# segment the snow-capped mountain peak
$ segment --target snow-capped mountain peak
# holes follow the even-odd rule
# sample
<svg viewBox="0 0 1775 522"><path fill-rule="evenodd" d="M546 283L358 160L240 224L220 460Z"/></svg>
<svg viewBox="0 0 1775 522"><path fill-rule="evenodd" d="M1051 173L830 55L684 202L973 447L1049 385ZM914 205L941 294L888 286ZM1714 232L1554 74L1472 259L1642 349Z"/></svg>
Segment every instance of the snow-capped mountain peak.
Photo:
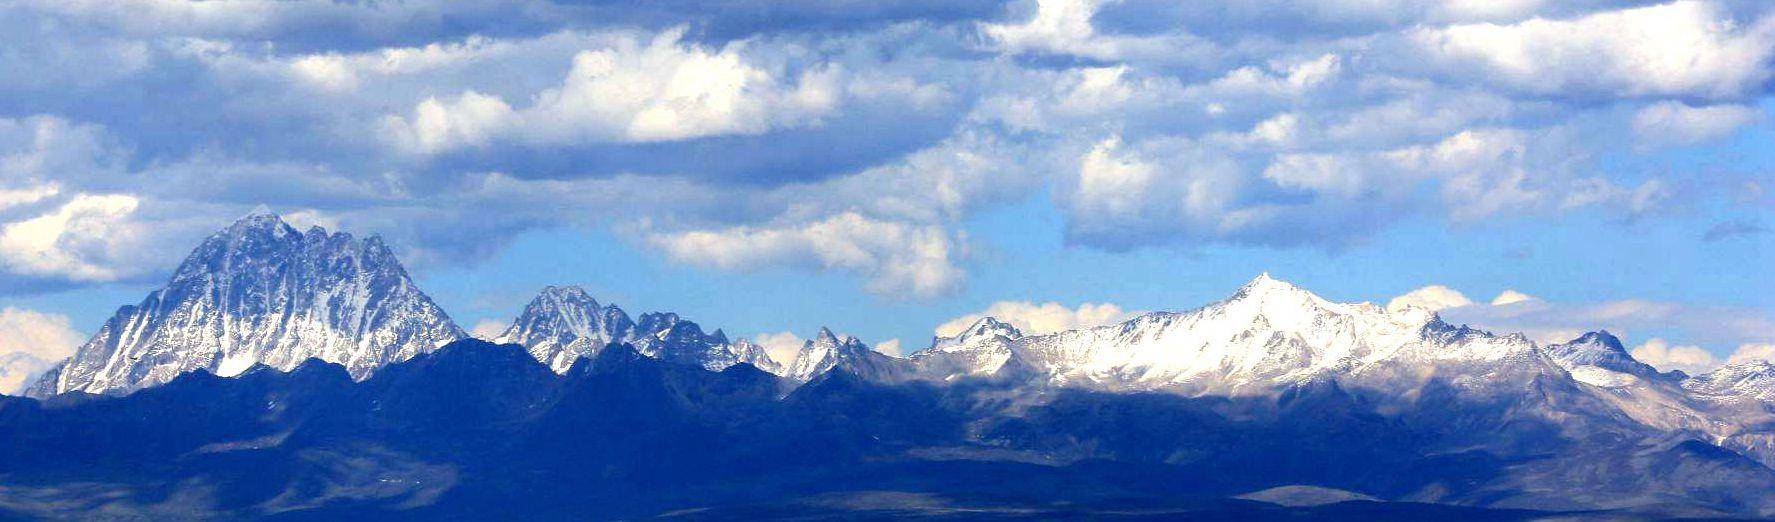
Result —
<svg viewBox="0 0 1775 522"><path fill-rule="evenodd" d="M779 365L770 359L762 347L746 341L732 342L721 329L707 334L695 323L669 312L647 313L632 321L627 314L615 305L602 306L583 289L577 286L547 286L533 300L495 342L523 345L536 358L558 373L566 373L578 359L594 356L611 343L629 343L639 354L658 359L717 370L739 363L749 363L767 371L780 371Z"/></svg>
<svg viewBox="0 0 1775 522"><path fill-rule="evenodd" d="M992 317L983 317L967 328L954 336L938 339L951 342L942 344L965 344L971 341L996 337L1002 337L1008 340L1013 340L1022 337L1022 333L1012 325L1000 321Z"/></svg>
<svg viewBox="0 0 1775 522"><path fill-rule="evenodd" d="M934 337L931 346L912 355L911 359L923 375L944 380L949 380L972 375L989 375L999 371L1012 356L1011 343L1024 335L1013 326L991 317L983 317L959 333L946 337Z"/></svg>
<svg viewBox="0 0 1775 522"><path fill-rule="evenodd" d="M1631 384L1639 379L1655 378L1660 374L1656 369L1632 357L1618 338L1605 330L1600 330L1587 333L1568 342L1548 345L1545 350L1551 358L1580 381L1595 385L1609 387Z"/></svg>
<svg viewBox="0 0 1775 522"><path fill-rule="evenodd" d="M577 359L593 355L610 343L629 341L636 327L625 312L615 306L602 306L580 286L551 286L543 289L495 342L523 345L535 357L558 373L565 373Z"/></svg>
<svg viewBox="0 0 1775 522"><path fill-rule="evenodd" d="M1441 366L1486 364L1514 357L1529 357L1536 347L1526 340L1446 325L1433 314L1421 310L1390 312L1371 303L1336 303L1263 273L1223 300L1188 312L1152 312L1120 324L1020 338L1010 345L1017 359L1059 384L1124 389L1176 389L1192 393L1229 392L1266 392L1336 374L1349 382L1368 381L1374 386L1407 389L1421 384L1420 373Z"/></svg>
<svg viewBox="0 0 1775 522"><path fill-rule="evenodd" d="M794 361L781 374L796 380L805 382L835 368L840 368L863 377L887 381L899 380L911 373L911 367L907 361L875 351L853 336L840 337L825 327L821 327L815 337L804 342Z"/></svg>
<svg viewBox="0 0 1775 522"><path fill-rule="evenodd" d="M319 227L299 233L274 213L254 211L207 238L178 267L165 287L150 293L140 305L124 307L69 359L43 376L29 391L39 397L72 391L116 393L164 383L181 374L200 369L231 376L259 363L285 371L310 358L342 364L356 378L364 378L388 363L404 360L465 336L449 317L415 286L392 252L376 237L360 240L345 233L330 233Z"/></svg>
<svg viewBox="0 0 1775 522"><path fill-rule="evenodd" d="M1724 365L1708 373L1683 381L1683 387L1693 392L1718 397L1740 397L1753 398L1760 401L1775 403L1775 362L1756 360Z"/></svg>

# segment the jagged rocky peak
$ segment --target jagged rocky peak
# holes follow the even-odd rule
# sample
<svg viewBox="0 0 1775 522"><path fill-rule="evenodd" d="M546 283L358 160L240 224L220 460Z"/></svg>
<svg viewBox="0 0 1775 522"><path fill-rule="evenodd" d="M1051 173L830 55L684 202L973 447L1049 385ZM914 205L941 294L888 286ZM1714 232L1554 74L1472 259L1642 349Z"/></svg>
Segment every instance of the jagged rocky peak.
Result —
<svg viewBox="0 0 1775 522"><path fill-rule="evenodd" d="M645 356L673 363L699 366L716 371L740 363L749 363L767 371L780 371L780 366L770 359L762 347L743 341L733 343L721 329L706 334L700 326L673 313L663 312L645 313L635 321L615 305L601 305L579 286L548 286L525 309L497 342L523 345L536 358L558 373L567 373L580 358L594 357L611 344L626 343Z"/></svg>
<svg viewBox="0 0 1775 522"><path fill-rule="evenodd" d="M912 355L912 360L924 376L941 380L953 380L965 376L993 374L1003 367L1013 355L1011 343L1024 335L1013 326L991 317L983 317L955 335L934 337L931 347Z"/></svg>
<svg viewBox="0 0 1775 522"><path fill-rule="evenodd" d="M354 378L362 379L388 363L404 360L465 336L446 314L415 286L398 260L379 238L358 239L346 233L329 233L319 227L300 233L275 214L256 210L205 239L180 265L164 287L150 293L139 305L123 307L71 358L44 375L30 391L39 397L67 392L120 393L164 383L181 374L201 369L229 377L259 364L287 371L310 357L345 366Z"/></svg>
<svg viewBox="0 0 1775 522"><path fill-rule="evenodd" d="M1425 384L1425 376L1480 372L1535 349L1532 343L1475 330L1450 327L1426 312L1390 312L1371 303L1336 303L1264 273L1249 281L1226 299L1186 312L1151 312L1119 324L1017 338L1011 345L1013 361L1045 376L1053 384L1121 390L1170 389L1192 394L1215 393L1251 394L1266 393L1328 377L1337 378L1341 384L1400 393Z"/></svg>
<svg viewBox="0 0 1775 522"><path fill-rule="evenodd" d="M854 336L839 337L826 327L822 327L814 338L804 342L795 359L782 374L787 377L805 382L835 368L840 368L867 379L890 381L898 380L910 373L910 364L903 360L873 350Z"/></svg>
<svg viewBox="0 0 1775 522"><path fill-rule="evenodd" d="M1325 300L1314 294L1291 283L1273 277L1267 272L1263 272L1240 287L1228 300L1235 301L1249 299L1286 299L1310 302L1325 302Z"/></svg>
<svg viewBox="0 0 1775 522"><path fill-rule="evenodd" d="M1232 296L1210 307L1239 315L1249 315L1268 321L1291 322L1324 313L1347 314L1354 311L1369 311L1364 307L1333 303L1315 294L1290 283L1271 277L1268 272L1264 272L1242 286Z"/></svg>
<svg viewBox="0 0 1775 522"><path fill-rule="evenodd" d="M1569 371L1577 372L1579 368L1590 367L1641 377L1651 377L1660 374L1655 368L1637 360L1626 350L1620 339L1605 330L1600 330L1586 333L1565 343L1551 344L1545 347L1548 355L1562 367Z"/></svg>
<svg viewBox="0 0 1775 522"><path fill-rule="evenodd" d="M1022 337L1022 333L1012 325L1000 321L992 317L983 317L961 332L951 337L943 338L956 341L960 343L978 339L1004 338L1006 340L1013 340Z"/></svg>
<svg viewBox="0 0 1775 522"><path fill-rule="evenodd" d="M1275 278L1268 272L1263 272L1242 286L1229 297L1204 309L1246 318L1261 324L1287 329L1311 329L1319 327L1320 323L1332 317L1353 317L1362 322L1380 322L1412 329L1442 326L1441 318L1433 311L1414 306L1392 311L1370 302L1334 302L1292 283Z"/></svg>
<svg viewBox="0 0 1775 522"><path fill-rule="evenodd" d="M577 359L595 354L609 343L632 342L636 326L626 313L614 305L602 306L580 286L561 286L546 286L531 302L495 342L522 345L536 358L558 373L565 373Z"/></svg>
<svg viewBox="0 0 1775 522"><path fill-rule="evenodd" d="M1681 385L1692 392L1717 397L1739 397L1750 398L1766 402L1775 402L1775 362L1763 360L1755 360L1727 364L1708 373L1685 380Z"/></svg>

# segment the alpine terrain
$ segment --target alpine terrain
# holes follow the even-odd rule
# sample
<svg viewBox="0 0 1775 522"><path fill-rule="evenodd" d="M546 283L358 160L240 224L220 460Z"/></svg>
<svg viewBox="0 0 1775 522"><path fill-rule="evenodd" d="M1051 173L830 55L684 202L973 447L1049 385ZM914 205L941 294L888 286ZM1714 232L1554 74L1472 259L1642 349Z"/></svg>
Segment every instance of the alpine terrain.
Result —
<svg viewBox="0 0 1775 522"><path fill-rule="evenodd" d="M117 313L76 354L39 378L27 398L0 397L0 512L16 517L621 518L662 515L693 519L926 517L933 518L1185 517L1300 518L1775 517L1775 365L1738 363L1701 376L1659 371L1633 358L1614 335L1599 330L1552 346L1445 322L1431 311L1331 301L1264 273L1220 301L1187 311L1148 313L1117 324L1033 335L990 317L902 359L823 328L788 361L773 360L762 347L661 311L633 317L573 286L545 287L492 342L467 338L412 282L382 241L320 230L297 232L274 215L251 215L202 242L163 288Z"/></svg>
<svg viewBox="0 0 1775 522"><path fill-rule="evenodd" d="M201 369L219 375L234 376L258 364L289 371L310 358L343 365L354 378L363 379L388 363L404 360L466 336L412 281L392 252L378 237L359 239L345 233L330 233L318 227L300 233L273 214L256 212L209 237L179 266L164 288L151 292L140 304L120 308L74 355L39 378L27 393L40 398L66 392L119 393L165 383L182 374Z"/></svg>

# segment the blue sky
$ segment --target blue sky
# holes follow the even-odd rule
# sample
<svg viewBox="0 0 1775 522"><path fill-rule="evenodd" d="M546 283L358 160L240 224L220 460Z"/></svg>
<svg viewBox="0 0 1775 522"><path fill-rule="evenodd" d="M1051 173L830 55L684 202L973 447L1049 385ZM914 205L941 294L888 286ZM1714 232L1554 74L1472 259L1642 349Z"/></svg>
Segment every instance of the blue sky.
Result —
<svg viewBox="0 0 1775 522"><path fill-rule="evenodd" d="M202 236L263 203L295 223L384 235L424 287L466 327L505 322L544 284L577 283L633 312L668 309L734 334L790 343L826 325L902 353L922 348L939 326L990 312L1034 331L1103 323L1145 310L1188 309L1222 297L1263 270L1337 300L1434 306L1451 320L1553 340L1598 327L1615 331L1660 367L1698 369L1775 342L1775 234L1775 83L1775 14L1765 3L1728 1L1434 2L1423 1L1177 2L1069 0L993 2L429 2L25 2L0 6L0 91L0 351L64 354L120 305L138 302Z"/></svg>

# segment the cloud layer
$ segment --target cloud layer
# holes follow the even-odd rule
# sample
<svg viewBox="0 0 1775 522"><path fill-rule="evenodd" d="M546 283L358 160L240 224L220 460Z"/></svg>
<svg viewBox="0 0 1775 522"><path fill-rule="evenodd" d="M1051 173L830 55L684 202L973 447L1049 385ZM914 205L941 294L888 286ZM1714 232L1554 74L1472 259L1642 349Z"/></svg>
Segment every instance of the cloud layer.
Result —
<svg viewBox="0 0 1775 522"><path fill-rule="evenodd" d="M1059 212L1068 246L1117 251L1157 247L1187 251L1230 245L1345 251L1399 226L1460 227L1500 220L1598 213L1626 221L1658 218L1672 209L1738 201L1665 166L1660 155L1716 145L1766 122L1775 22L1767 5L1722 0L1531 2L1202 2L1059 0L1000 2L720 2L696 6L518 2L30 2L0 6L0 60L0 141L0 293L153 278L201 233L259 204L324 223L390 236L416 264L474 262L500 250L502 237L545 227L600 227L628 234L672 261L717 270L801 269L839 271L886 299L933 299L965 288L975 243L968 220L1006 205L1045 199ZM1707 235L1724 239L1758 227L1733 225Z"/></svg>

